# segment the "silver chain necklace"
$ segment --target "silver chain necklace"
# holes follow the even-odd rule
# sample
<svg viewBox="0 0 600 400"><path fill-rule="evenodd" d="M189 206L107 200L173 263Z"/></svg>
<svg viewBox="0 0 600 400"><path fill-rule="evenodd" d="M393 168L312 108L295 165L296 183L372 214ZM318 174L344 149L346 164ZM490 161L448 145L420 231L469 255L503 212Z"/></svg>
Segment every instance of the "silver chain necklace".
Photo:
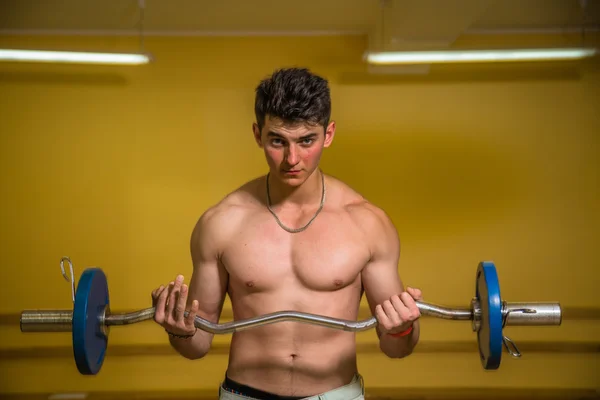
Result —
<svg viewBox="0 0 600 400"><path fill-rule="evenodd" d="M321 211L324 205L325 199L325 192L324 175L325 174L321 173L322 183L322 193L321 200L319 208L314 215L308 222L307 224L302 227L293 229L286 226L282 223L276 214L271 207L270 191L269 180L270 173L268 173L266 179L267 204L267 208L274 217L281 228L290 233L296 233L301 232L307 229L318 215Z"/></svg>

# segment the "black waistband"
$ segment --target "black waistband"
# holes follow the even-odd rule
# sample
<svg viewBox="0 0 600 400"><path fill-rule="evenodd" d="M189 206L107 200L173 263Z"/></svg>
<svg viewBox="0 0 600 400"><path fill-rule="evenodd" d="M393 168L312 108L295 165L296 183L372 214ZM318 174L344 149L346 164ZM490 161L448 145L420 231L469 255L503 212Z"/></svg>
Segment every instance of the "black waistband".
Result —
<svg viewBox="0 0 600 400"><path fill-rule="evenodd" d="M257 399L266 400L296 400L304 398L305 396L296 397L292 396L282 396L274 394L250 387L250 386L243 385L236 382L226 376L222 386L224 390L237 394Z"/></svg>

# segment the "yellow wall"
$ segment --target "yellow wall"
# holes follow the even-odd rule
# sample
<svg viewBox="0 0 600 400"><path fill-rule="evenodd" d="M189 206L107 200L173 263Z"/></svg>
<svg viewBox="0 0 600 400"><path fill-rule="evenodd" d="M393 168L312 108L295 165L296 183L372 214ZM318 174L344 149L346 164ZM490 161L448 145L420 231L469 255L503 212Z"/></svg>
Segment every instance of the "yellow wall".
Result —
<svg viewBox="0 0 600 400"><path fill-rule="evenodd" d="M495 260L505 301L559 301L566 308L599 309L597 249L600 235L600 103L600 69L596 63L436 69L431 76L386 78L367 75L361 61L366 39L355 36L314 38L147 38L146 47L157 57L153 65L137 67L107 67L5 64L0 66L0 169L2 196L0 240L3 260L0 297L1 335L0 352L6 356L0 363L1 392L32 393L79 390L86 391L215 390L226 369L226 350L195 363L161 350L161 354L109 357L112 345L135 349L167 342L163 330L149 322L111 330L109 355L99 376L78 376L71 356L22 358L18 350L70 346L70 334L21 334L17 315L26 308L70 308L70 290L58 271L61 256L72 257L78 277L84 267L101 266L108 275L113 311L149 307L151 290L179 273L190 276L189 235L198 216L230 190L265 171L265 162L251 135L254 85L277 66L305 65L331 79L333 111L339 132L323 160L323 169L349 183L387 211L397 225L403 244L399 270L405 283L422 288L427 301L467 307L474 293L475 268L480 260ZM423 390L462 388L549 389L598 389L600 323L595 320L576 320L566 315L562 327L506 329L507 335L530 350L518 361L504 355L500 371L482 371L474 345L476 340L469 323L423 319L422 347L451 342L466 344L466 352L418 352L405 360L387 360L375 351L361 351L360 364L368 388ZM1 38L2 46L125 50L137 47L135 38ZM592 343L581 352L563 352L564 345ZM535 351L535 345L558 344L556 351ZM359 334L360 343L373 343L373 332ZM215 344L226 349L229 337L218 337Z"/></svg>

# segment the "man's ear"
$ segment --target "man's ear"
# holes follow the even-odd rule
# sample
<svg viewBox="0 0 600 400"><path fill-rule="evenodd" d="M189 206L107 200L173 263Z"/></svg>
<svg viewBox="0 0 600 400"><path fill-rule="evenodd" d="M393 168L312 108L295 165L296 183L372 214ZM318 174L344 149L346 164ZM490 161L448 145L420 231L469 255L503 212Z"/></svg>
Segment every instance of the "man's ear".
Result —
<svg viewBox="0 0 600 400"><path fill-rule="evenodd" d="M252 127L253 133L254 138L258 146L261 148L263 147L262 142L261 132L259 127L257 123L253 123Z"/></svg>
<svg viewBox="0 0 600 400"><path fill-rule="evenodd" d="M328 125L325 130L325 136L324 147L329 147L331 144L335 135L336 127L335 121L331 121Z"/></svg>

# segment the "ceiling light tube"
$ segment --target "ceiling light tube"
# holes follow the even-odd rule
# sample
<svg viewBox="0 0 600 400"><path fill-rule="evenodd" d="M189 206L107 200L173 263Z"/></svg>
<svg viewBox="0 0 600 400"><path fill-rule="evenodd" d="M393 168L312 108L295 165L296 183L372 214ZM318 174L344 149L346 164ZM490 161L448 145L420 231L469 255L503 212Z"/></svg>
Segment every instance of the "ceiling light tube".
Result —
<svg viewBox="0 0 600 400"><path fill-rule="evenodd" d="M138 65L150 63L150 57L144 54L126 53L108 53L86 52L56 51L26 50L4 49L0 49L0 61L19 62L65 63L90 64L127 65Z"/></svg>
<svg viewBox="0 0 600 400"><path fill-rule="evenodd" d="M593 56L598 53L596 49L580 48L556 48L554 49L513 49L491 50L470 50L414 51L382 52L372 52L365 55L366 61L371 64L383 65L414 64L455 63L475 63L536 61L567 60L580 59Z"/></svg>

